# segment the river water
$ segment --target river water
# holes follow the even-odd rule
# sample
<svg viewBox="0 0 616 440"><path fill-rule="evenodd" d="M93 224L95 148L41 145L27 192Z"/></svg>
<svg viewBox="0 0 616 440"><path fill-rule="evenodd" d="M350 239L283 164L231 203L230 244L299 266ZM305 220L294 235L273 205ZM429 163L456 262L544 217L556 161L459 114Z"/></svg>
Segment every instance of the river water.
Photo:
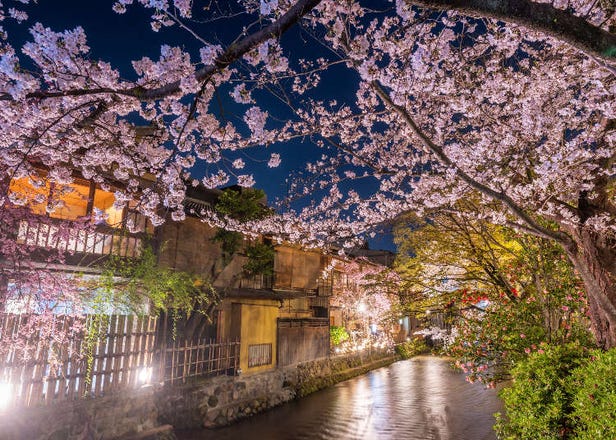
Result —
<svg viewBox="0 0 616 440"><path fill-rule="evenodd" d="M177 433L178 440L214 439L218 440L243 439L265 440L318 439L362 439L455 440L491 440L496 438L492 430L494 412L502 410L502 404L494 390L485 389L482 385L466 383L463 375L452 370L445 359L427 356L421 356L406 361L402 361L341 383L225 428Z"/></svg>

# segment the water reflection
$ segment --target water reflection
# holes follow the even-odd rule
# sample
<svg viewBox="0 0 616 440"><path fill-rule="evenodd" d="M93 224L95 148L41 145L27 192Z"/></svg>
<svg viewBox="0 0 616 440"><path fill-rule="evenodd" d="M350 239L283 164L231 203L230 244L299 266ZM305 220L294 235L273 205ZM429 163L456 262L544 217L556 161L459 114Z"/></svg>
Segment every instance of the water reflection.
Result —
<svg viewBox="0 0 616 440"><path fill-rule="evenodd" d="M426 356L400 362L339 384L335 386L226 428L176 433L179 440L214 439L251 439L350 439L473 440L489 440L496 438L492 431L493 413L502 408L494 390L486 390L480 385L472 385L465 382L463 376L451 370L445 360Z"/></svg>

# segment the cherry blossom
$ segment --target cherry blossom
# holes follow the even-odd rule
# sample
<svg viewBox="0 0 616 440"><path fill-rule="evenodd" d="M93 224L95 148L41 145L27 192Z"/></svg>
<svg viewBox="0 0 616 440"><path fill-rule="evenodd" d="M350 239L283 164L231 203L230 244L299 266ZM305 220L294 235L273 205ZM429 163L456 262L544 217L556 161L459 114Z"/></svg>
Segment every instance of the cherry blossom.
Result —
<svg viewBox="0 0 616 440"><path fill-rule="evenodd" d="M254 25L237 24L237 39L225 42L208 33L208 19L222 18L187 1L120 0L112 7L120 13L129 8L146 8L154 31L175 26L200 47L191 52L182 41L165 41L157 57L134 59L130 78L91 51L83 27L57 31L41 23L29 23L24 14L3 7L2 18L30 28L31 40L20 47L7 34L0 51L0 171L4 179L47 176L67 182L66 169L102 185L121 184L126 200L137 200L141 211L159 225L163 208L180 220L186 186L196 174L205 186L215 187L234 182L225 167L230 152L275 145L283 158L292 140L311 141L323 154L310 160L289 181L292 199L302 195L302 204L287 203L285 211L251 227L251 232L275 233L315 246L360 240L360 235L405 212L429 213L430 209L452 207L460 198L479 197L487 208L484 217L561 243L585 283L596 338L605 347L616 345L616 299L612 259L616 224L613 194L616 104L616 72L613 53L615 13L607 3L582 0L567 2L524 2L545 14L521 15L505 0L493 11L491 2L468 2L463 10L438 0L396 1L393 8L377 10L352 0L241 1L238 5ZM308 44L304 52L280 37L295 23L303 27ZM217 101L221 91L235 100L237 118L228 118ZM353 88L352 97L328 96L334 83ZM241 186L258 185L249 169L235 178ZM154 183L143 185L134 182L153 177ZM365 192L352 187L361 181ZM280 163L273 154L268 164Z"/></svg>

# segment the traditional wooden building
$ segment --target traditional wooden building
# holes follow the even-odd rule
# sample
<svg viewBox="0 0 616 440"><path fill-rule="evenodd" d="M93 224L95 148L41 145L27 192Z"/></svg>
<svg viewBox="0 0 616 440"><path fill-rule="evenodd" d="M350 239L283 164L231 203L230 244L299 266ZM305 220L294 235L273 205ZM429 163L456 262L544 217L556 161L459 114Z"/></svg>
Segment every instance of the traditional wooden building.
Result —
<svg viewBox="0 0 616 440"><path fill-rule="evenodd" d="M219 294L220 302L210 314L212 321L207 335L218 340L237 339L241 341L240 356L240 368L243 373L252 373L327 356L329 352L329 299L331 287L323 276L328 257L317 251L302 249L287 243L273 245L274 255L271 268L266 274L248 273L244 268L249 259L241 249L229 258L224 258L220 245L215 241L216 229L199 219L199 213L203 210L212 209L221 191L193 188L185 199L187 218L181 222L167 222L157 230L156 239L158 243L160 264L191 273L209 280ZM268 240L261 237L252 240Z"/></svg>
<svg viewBox="0 0 616 440"><path fill-rule="evenodd" d="M12 192L30 198L29 205L34 213L40 216L40 223L35 217L19 222L17 241L45 251L63 251L67 255L63 263L67 271L91 272L96 277L97 266L108 257L138 258L146 246L153 246L160 266L189 273L207 285L212 285L217 297L208 308L178 323L176 317L164 315L159 319L155 349L163 353L180 339L186 346L239 340L239 368L244 375L329 356L329 327L342 321L341 309L330 306L331 296L351 288L346 274L337 270L332 272L332 257L317 250L308 250L289 243L272 244L266 237L244 238L244 245L231 255L226 255L216 238L217 230L200 219L202 212L213 210L223 191L190 186L184 201L186 217L181 223L169 220L155 229L137 210L134 203L119 211L114 205L114 188L103 188L78 176L61 191L46 184L25 179L16 180L9 185ZM274 256L270 268L262 273L251 273L245 269L249 259L245 247L255 241L271 244ZM65 221L91 218L95 225L65 236L57 232ZM50 211L38 201L51 197L59 197L62 203L59 209Z"/></svg>

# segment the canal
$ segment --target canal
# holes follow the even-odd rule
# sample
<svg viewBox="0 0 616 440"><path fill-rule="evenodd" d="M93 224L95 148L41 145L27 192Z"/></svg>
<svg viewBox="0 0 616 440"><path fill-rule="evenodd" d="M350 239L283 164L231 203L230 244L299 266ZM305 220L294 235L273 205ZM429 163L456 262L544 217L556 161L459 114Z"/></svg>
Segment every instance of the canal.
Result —
<svg viewBox="0 0 616 440"><path fill-rule="evenodd" d="M502 405L494 390L485 389L482 385L466 383L463 375L452 370L446 360L434 357L421 356L376 370L245 420L234 425L220 429L183 432L176 433L178 440L217 439L265 439L269 440L298 439L371 439L448 440L490 440L496 438L492 430L494 421L493 414L501 409Z"/></svg>

